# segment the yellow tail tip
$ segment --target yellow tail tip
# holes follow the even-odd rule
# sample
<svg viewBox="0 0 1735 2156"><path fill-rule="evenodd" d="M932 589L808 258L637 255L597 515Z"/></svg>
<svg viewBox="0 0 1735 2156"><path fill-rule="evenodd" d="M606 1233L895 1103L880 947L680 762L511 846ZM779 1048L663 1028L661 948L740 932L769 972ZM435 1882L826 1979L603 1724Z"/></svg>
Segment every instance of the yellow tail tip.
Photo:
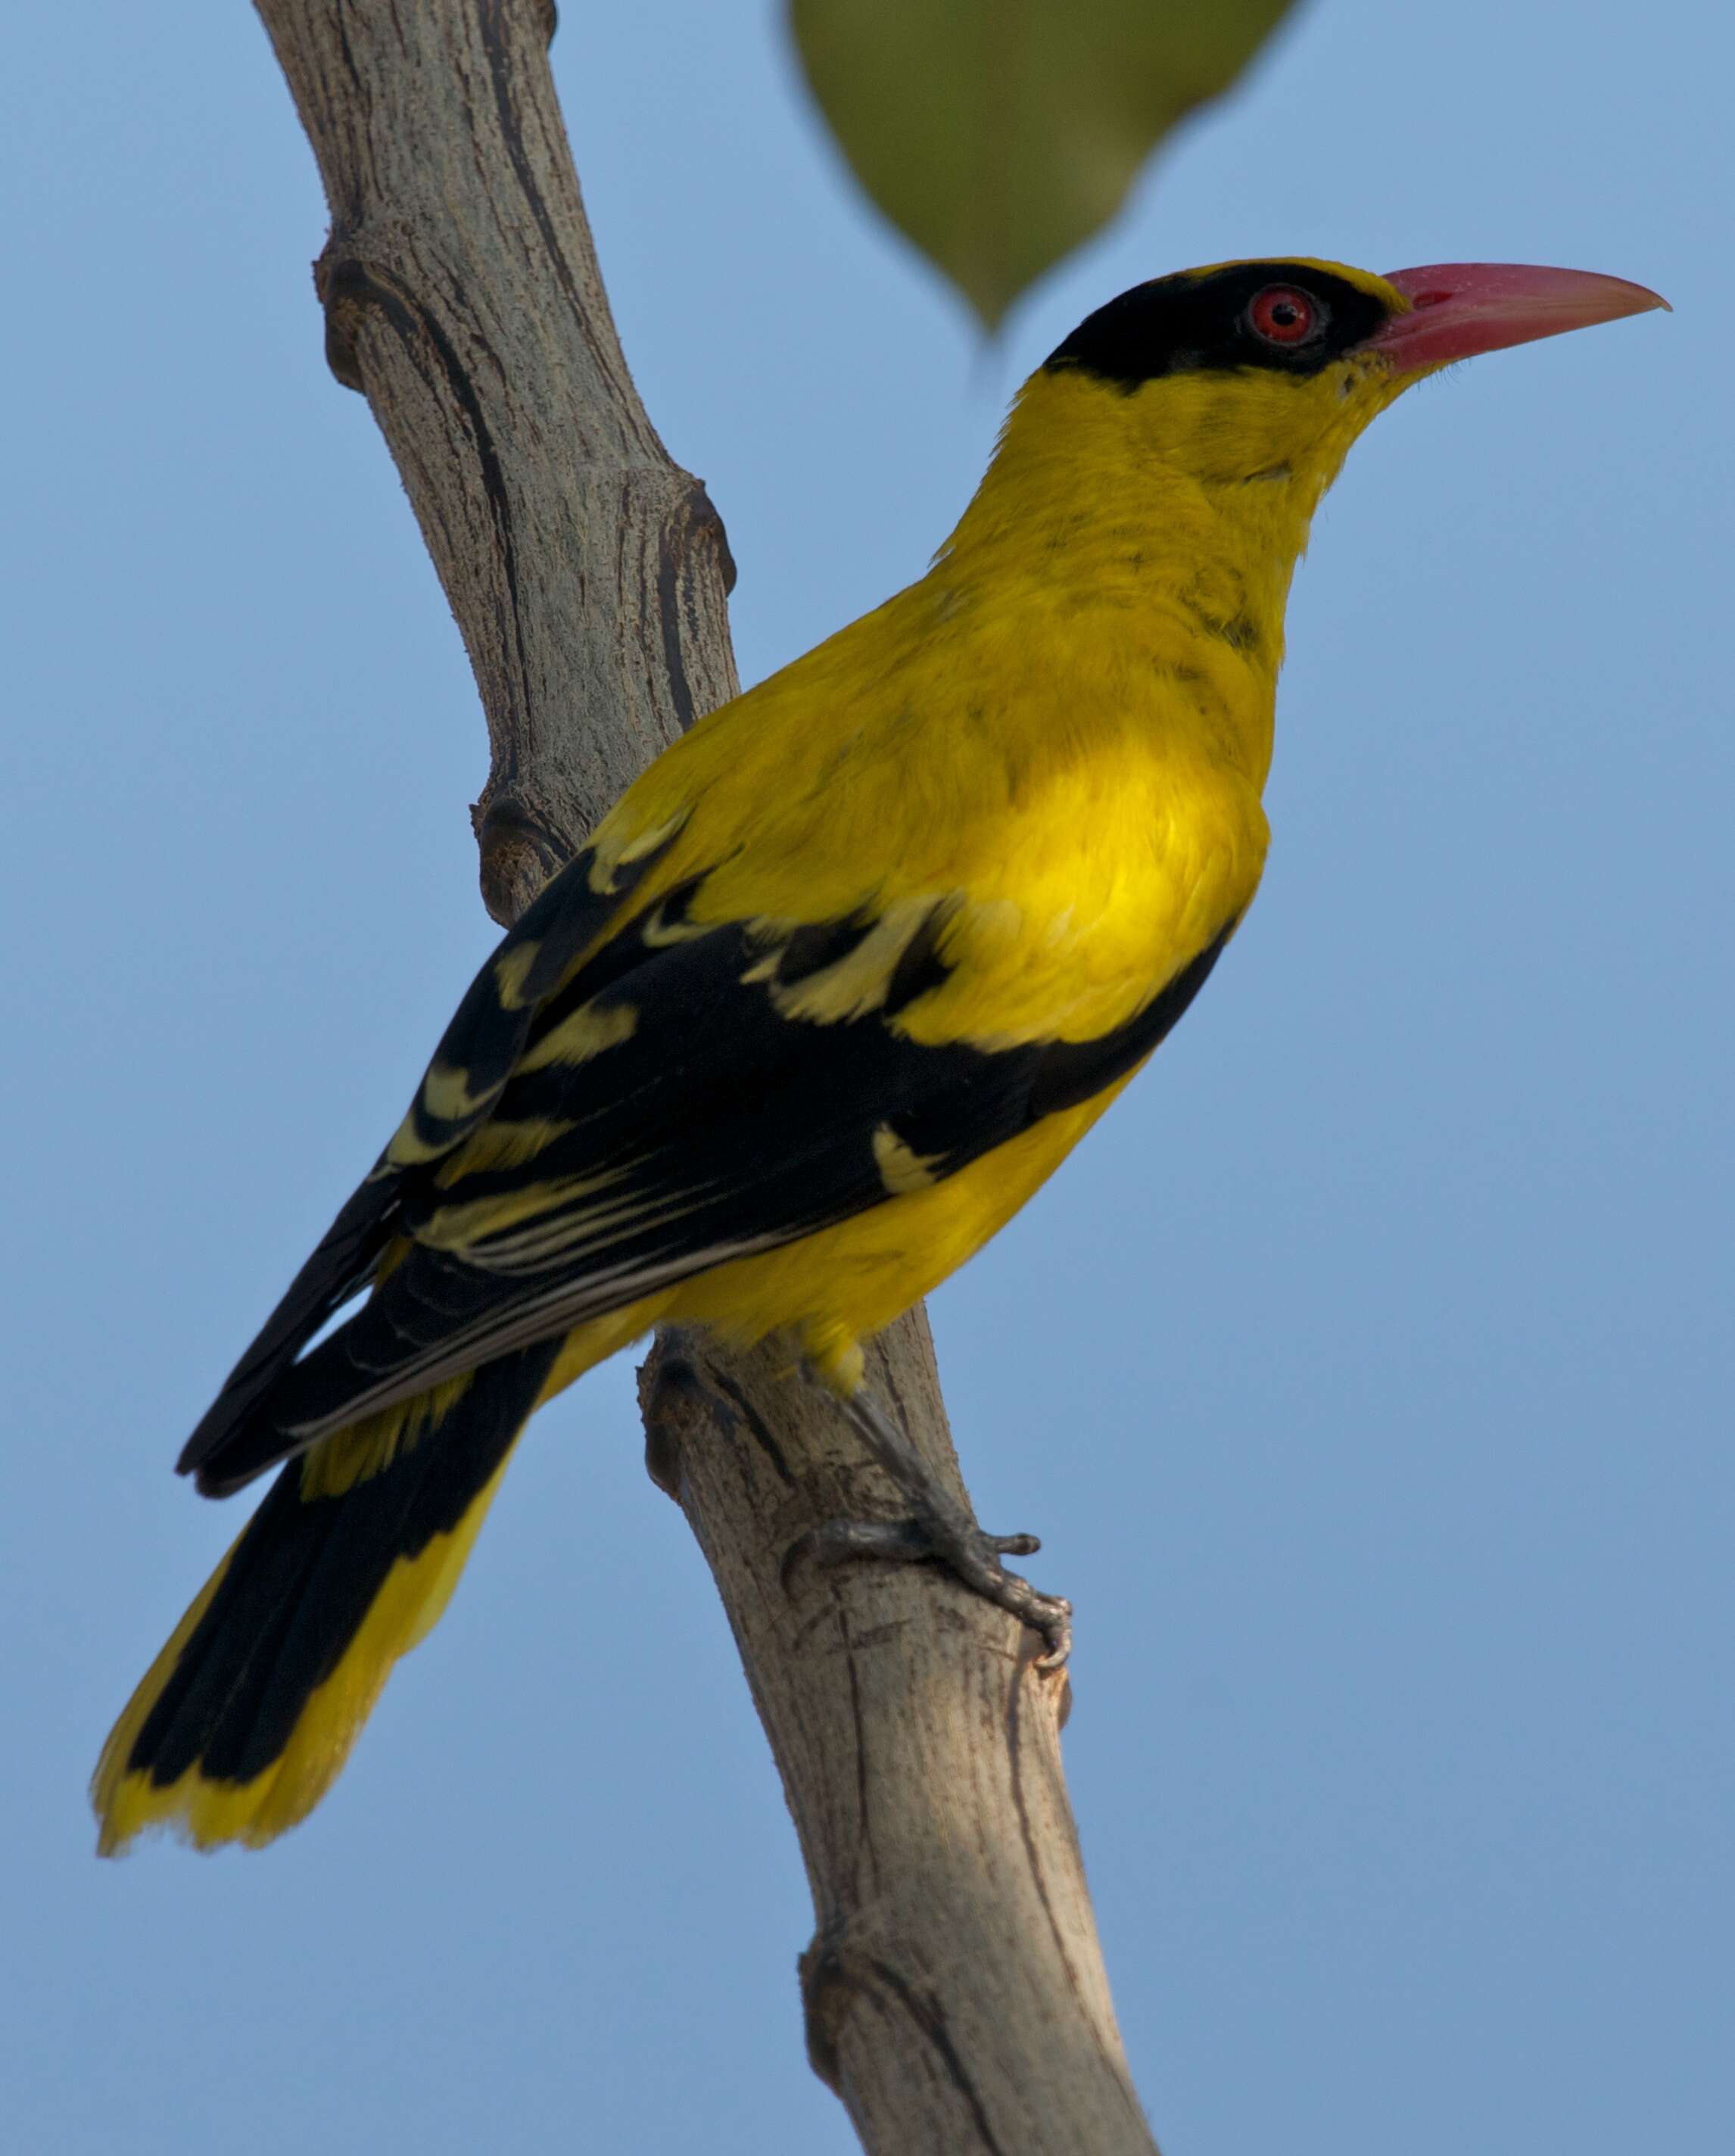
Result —
<svg viewBox="0 0 1735 2156"><path fill-rule="evenodd" d="M305 1818L323 1793L324 1786L284 1791L280 1774L269 1773L246 1784L206 1779L194 1767L170 1785L157 1785L147 1774L135 1772L109 1777L105 1761L92 1786L91 1795L99 1825L97 1854L105 1858L122 1856L140 1838L165 1834L205 1854L228 1845L262 1847Z"/></svg>
<svg viewBox="0 0 1735 2156"><path fill-rule="evenodd" d="M305 1820L336 1779L396 1661L426 1637L449 1599L504 1471L503 1457L449 1530L433 1536L414 1554L396 1557L371 1594L362 1619L320 1681L296 1697L280 1747L244 1781L208 1772L203 1748L173 1780L158 1781L152 1768L153 1742L146 1725L246 1540L246 1531L223 1562L141 1681L107 1740L91 1784L90 1798L99 1824L99 1854L117 1856L141 1835L162 1830L203 1851L233 1844L262 1847Z"/></svg>

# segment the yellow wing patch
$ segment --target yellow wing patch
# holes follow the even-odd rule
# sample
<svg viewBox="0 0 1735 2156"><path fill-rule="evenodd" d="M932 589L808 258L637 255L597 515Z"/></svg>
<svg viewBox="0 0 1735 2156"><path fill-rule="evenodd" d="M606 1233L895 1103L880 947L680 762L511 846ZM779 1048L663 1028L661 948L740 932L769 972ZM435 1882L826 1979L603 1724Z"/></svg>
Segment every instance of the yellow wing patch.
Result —
<svg viewBox="0 0 1735 2156"><path fill-rule="evenodd" d="M665 902L660 902L639 919L635 925L639 939L647 949L659 949L710 935L718 924L710 920L680 916L670 917Z"/></svg>
<svg viewBox="0 0 1735 2156"><path fill-rule="evenodd" d="M521 1058L516 1066L518 1073L533 1072L552 1065L581 1065L612 1048L632 1040L637 1029L639 1014L633 1005L620 1002L603 1005L588 1002L563 1020Z"/></svg>
<svg viewBox="0 0 1735 2156"><path fill-rule="evenodd" d="M613 828L615 819L613 814L598 829L593 841L593 856L588 873L590 889L599 896L612 896L617 892L616 874L622 868L639 860L669 843L686 820L685 809L662 822L639 830L629 837L623 837Z"/></svg>
<svg viewBox="0 0 1735 2156"><path fill-rule="evenodd" d="M418 1113L438 1123L459 1123L483 1110L500 1089L495 1086L473 1093L470 1088L470 1074L466 1070L446 1065L437 1060L429 1066L415 1100L387 1147L386 1159L394 1167L408 1167L438 1158L448 1149L447 1140L425 1141L417 1131Z"/></svg>
<svg viewBox="0 0 1735 2156"><path fill-rule="evenodd" d="M829 1024L860 1019L883 1007L893 973L915 935L927 921L937 901L925 897L897 901L888 906L855 947L840 960L789 986L772 985L771 998L781 1017Z"/></svg>
<svg viewBox="0 0 1735 2156"><path fill-rule="evenodd" d="M528 1000L526 993L528 980L542 947L539 939L530 938L510 943L495 960L493 969L499 1002L503 1010L514 1011L525 1008Z"/></svg>
<svg viewBox="0 0 1735 2156"><path fill-rule="evenodd" d="M885 1122L875 1129L872 1137L873 1153L885 1190L893 1196L906 1195L930 1187L938 1179L933 1171L944 1162L944 1154L919 1155Z"/></svg>
<svg viewBox="0 0 1735 2156"><path fill-rule="evenodd" d="M550 1213L590 1224L619 1218L620 1205L634 1204L629 1196L611 1195L631 1183L634 1168L629 1163L590 1175L531 1180L517 1189L469 1199L459 1197L437 1210L418 1230L417 1241L430 1247L457 1251L480 1262L483 1255L474 1247L485 1238L492 1243L508 1230L536 1222ZM583 1200L600 1199L603 1203L588 1206Z"/></svg>
<svg viewBox="0 0 1735 2156"><path fill-rule="evenodd" d="M510 1122L491 1121L483 1125L434 1173L434 1182L441 1188L450 1189L470 1174L526 1165L576 1126L568 1119L535 1117Z"/></svg>

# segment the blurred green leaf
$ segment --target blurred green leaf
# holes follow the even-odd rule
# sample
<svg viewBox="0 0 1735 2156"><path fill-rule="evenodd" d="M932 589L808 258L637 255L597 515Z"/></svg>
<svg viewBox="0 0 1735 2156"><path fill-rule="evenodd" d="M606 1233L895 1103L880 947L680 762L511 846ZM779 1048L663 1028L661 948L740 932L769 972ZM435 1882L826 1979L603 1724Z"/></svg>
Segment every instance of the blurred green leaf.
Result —
<svg viewBox="0 0 1735 2156"><path fill-rule="evenodd" d="M812 90L856 177L883 213L960 288L987 326L996 326L1018 294L1115 214L1136 172L1178 119L1229 85L1286 9L1290 0L790 0L793 33Z"/></svg>

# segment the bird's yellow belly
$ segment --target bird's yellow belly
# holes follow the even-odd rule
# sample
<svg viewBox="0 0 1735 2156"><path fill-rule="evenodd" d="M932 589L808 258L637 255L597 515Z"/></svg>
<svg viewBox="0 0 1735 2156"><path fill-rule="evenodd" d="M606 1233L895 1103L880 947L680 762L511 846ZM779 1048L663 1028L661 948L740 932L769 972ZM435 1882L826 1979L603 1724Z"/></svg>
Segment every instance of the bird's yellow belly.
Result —
<svg viewBox="0 0 1735 2156"><path fill-rule="evenodd" d="M1078 1106L1050 1116L952 1175L773 1250L731 1261L573 1331L543 1390L542 1399L551 1398L598 1363L662 1322L698 1323L733 1345L744 1347L782 1332L834 1389L847 1395L860 1380L860 1341L886 1326L965 1263L1028 1201L1130 1081L1132 1073Z"/></svg>

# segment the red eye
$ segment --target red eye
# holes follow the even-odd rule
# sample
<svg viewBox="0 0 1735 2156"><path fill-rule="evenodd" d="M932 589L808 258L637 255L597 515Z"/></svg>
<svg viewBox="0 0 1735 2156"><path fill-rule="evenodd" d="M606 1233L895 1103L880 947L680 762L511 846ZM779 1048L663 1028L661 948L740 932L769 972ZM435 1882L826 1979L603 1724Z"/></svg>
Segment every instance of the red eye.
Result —
<svg viewBox="0 0 1735 2156"><path fill-rule="evenodd" d="M1295 286L1272 285L1257 294L1248 308L1246 320L1254 334L1267 343L1278 346L1296 346L1308 341L1323 326L1324 309L1307 294Z"/></svg>

